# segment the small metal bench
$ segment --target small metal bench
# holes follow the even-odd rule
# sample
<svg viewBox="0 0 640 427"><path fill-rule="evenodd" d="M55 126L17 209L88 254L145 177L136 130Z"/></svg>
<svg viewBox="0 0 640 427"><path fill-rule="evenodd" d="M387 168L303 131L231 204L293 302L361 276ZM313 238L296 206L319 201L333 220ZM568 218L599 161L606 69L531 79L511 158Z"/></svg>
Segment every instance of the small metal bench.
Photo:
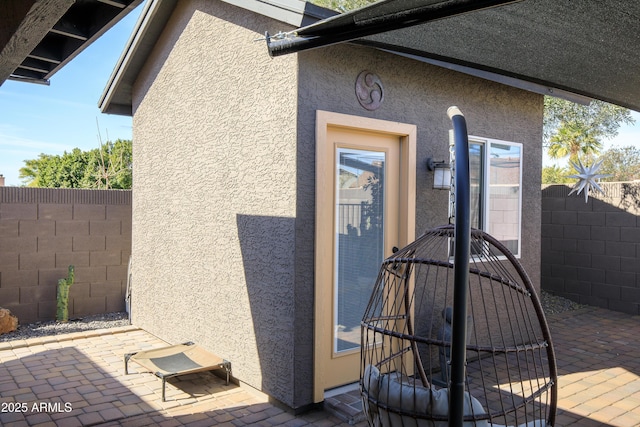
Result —
<svg viewBox="0 0 640 427"><path fill-rule="evenodd" d="M226 383L228 386L231 369L231 363L220 357L207 351L191 342L144 351L129 353L124 356L125 370L125 374L128 375L128 365L129 361L135 362L148 370L162 380L162 402L166 401L165 396L166 380L175 377L200 372L222 369L226 370Z"/></svg>

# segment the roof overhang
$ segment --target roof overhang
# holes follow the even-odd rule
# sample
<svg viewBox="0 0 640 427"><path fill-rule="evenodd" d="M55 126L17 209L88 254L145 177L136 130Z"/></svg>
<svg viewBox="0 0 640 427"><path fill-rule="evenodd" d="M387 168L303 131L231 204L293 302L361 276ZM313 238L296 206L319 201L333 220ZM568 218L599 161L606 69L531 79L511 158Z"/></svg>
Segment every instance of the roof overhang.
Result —
<svg viewBox="0 0 640 427"><path fill-rule="evenodd" d="M136 78L147 60L161 33L164 29L176 6L178 0L148 0L145 4L133 32L110 77L98 103L99 107L103 113L125 115L132 115L132 88ZM295 27L306 25L334 15L336 13L300 0L221 0L227 3L272 18L276 20Z"/></svg>
<svg viewBox="0 0 640 427"><path fill-rule="evenodd" d="M266 37L269 53L275 56L346 42L354 42L426 60L447 64L547 88L550 95L556 95L558 91L601 100L640 111L640 3L636 0L617 0L580 2L564 0L387 0L289 32Z"/></svg>
<svg viewBox="0 0 640 427"><path fill-rule="evenodd" d="M29 82L48 84L50 77L59 70L142 2L142 0L3 0L0 9L0 85L8 79Z"/></svg>

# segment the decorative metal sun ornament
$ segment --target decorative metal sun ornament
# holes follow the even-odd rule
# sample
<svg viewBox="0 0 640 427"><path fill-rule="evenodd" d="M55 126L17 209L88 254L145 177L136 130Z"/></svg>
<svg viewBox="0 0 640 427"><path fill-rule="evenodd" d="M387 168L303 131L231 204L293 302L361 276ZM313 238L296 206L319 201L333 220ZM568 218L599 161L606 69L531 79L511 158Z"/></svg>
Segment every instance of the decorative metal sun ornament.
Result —
<svg viewBox="0 0 640 427"><path fill-rule="evenodd" d="M358 101L362 107L370 111L374 111L382 105L384 98L384 92L381 79L375 74L369 71L365 70L358 75L356 81L355 90Z"/></svg>
<svg viewBox="0 0 640 427"><path fill-rule="evenodd" d="M592 190L605 194L604 192L597 182L599 179L613 176L610 174L599 174L597 173L602 164L602 159L589 166L584 166L579 159L577 163L571 162L571 164L578 173L573 175L569 175L570 178L577 178L578 182L574 186L569 195L573 194L575 191L578 195L584 190L585 203L589 202L588 201L589 192Z"/></svg>

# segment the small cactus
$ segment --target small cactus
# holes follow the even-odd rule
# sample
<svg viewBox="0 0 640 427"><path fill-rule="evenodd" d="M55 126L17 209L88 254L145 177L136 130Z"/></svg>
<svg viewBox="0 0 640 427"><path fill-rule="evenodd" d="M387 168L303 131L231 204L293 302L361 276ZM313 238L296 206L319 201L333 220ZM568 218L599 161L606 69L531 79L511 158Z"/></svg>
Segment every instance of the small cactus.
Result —
<svg viewBox="0 0 640 427"><path fill-rule="evenodd" d="M67 278L59 279L57 289L57 307L56 320L60 322L68 322L68 309L69 287L73 284L74 280L74 266L71 264L68 268L68 274Z"/></svg>

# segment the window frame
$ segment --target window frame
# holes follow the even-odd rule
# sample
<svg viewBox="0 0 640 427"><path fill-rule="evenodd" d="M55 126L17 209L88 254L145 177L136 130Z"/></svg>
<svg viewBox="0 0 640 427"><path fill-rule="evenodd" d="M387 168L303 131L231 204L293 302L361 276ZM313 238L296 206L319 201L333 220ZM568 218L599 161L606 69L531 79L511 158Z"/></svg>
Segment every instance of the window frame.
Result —
<svg viewBox="0 0 640 427"><path fill-rule="evenodd" d="M491 162L491 147L493 144L506 146L518 147L519 151L518 197L517 206L517 253L513 251L513 255L517 258L522 258L522 214L524 146L522 143L491 138L468 135L469 145L474 144L480 144L484 146L481 152L481 176L480 205L479 220L481 223L479 228L484 231L493 235L491 228L491 205L492 201L491 186L490 180L492 167ZM471 218L472 224L476 218ZM453 209L452 204L450 204L450 209ZM500 256L501 259L506 257Z"/></svg>

